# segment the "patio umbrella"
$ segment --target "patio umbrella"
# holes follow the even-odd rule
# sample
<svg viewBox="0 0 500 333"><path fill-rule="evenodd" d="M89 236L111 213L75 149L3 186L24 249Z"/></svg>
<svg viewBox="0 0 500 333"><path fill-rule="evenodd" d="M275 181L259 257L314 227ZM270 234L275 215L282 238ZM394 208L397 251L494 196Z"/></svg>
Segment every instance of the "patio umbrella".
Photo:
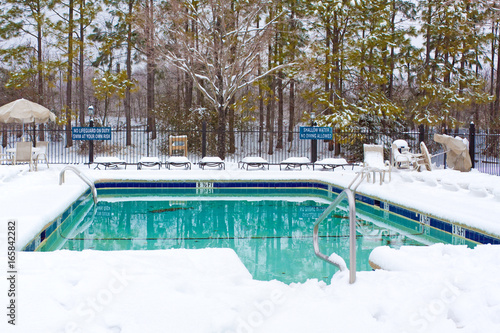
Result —
<svg viewBox="0 0 500 333"><path fill-rule="evenodd" d="M7 123L29 123L33 122L38 123L44 123L48 121L48 120L55 121L55 114L45 107L39 104L30 101L25 99L19 99L7 104L0 107L0 122Z"/></svg>
<svg viewBox="0 0 500 333"><path fill-rule="evenodd" d="M55 114L45 107L37 103L24 99L20 99L4 105L0 107L0 122L7 123L23 123L23 137L24 135L24 123L45 123L50 120L55 122Z"/></svg>
<svg viewBox="0 0 500 333"><path fill-rule="evenodd" d="M444 135L434 134L434 141L439 143L443 145L446 149L447 155L446 161L449 167L463 172L467 172L471 170L472 165L471 158L468 151L468 142L461 138Z"/></svg>

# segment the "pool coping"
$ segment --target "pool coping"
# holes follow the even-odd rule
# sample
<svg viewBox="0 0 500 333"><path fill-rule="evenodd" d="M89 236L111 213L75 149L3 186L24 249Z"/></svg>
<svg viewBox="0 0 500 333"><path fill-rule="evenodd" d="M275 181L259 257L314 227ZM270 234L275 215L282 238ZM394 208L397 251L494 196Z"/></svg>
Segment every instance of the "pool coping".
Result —
<svg viewBox="0 0 500 333"><path fill-rule="evenodd" d="M205 179L159 180L154 181L149 180L100 179L95 182L97 191L105 189L115 189L119 188L126 189L190 189L195 191L194 195L210 194L217 190L224 189L244 189L248 190L269 189L277 190L282 189L322 190L326 192L325 198L333 199L333 195L342 192L343 187L324 180L310 179L250 180L209 180ZM483 230L447 220L428 213L409 208L381 198L358 191L356 195L356 201L409 219L420 224L424 227L434 228L470 241L482 244L500 244L500 235L494 235ZM40 245L65 219L75 209L85 200L90 200L91 192L87 189L62 213L44 226L38 234L22 247L22 251L35 251ZM301 194L307 196L307 192ZM315 193L315 197L320 196Z"/></svg>

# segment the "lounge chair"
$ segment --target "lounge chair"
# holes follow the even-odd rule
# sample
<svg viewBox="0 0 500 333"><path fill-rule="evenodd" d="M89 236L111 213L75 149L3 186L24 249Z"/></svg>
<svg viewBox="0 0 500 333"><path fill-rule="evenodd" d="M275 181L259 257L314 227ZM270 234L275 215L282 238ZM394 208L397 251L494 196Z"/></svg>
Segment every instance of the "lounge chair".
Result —
<svg viewBox="0 0 500 333"><path fill-rule="evenodd" d="M269 162L263 158L261 157L253 156L249 156L251 157L246 157L242 160L238 162L238 168L243 168L246 166L247 171L249 167L264 168L265 168L266 165L268 170L269 168Z"/></svg>
<svg viewBox="0 0 500 333"><path fill-rule="evenodd" d="M385 175L388 174L389 176L389 181L391 181L391 165L388 161L384 161L384 149L382 145L363 144L364 152L364 157L363 168L361 172L368 175L368 181L372 173L373 175L373 182L375 182L376 175L378 172L380 179L380 185L385 181Z"/></svg>
<svg viewBox="0 0 500 333"><path fill-rule="evenodd" d="M32 172L34 163L32 142L17 142L16 144L16 148L15 153L13 159L13 164L15 165L19 163L28 163L29 165L29 170Z"/></svg>
<svg viewBox="0 0 500 333"><path fill-rule="evenodd" d="M316 166L320 166L324 169L330 169L334 170L335 168L340 166L344 169L345 166L352 166L352 170L356 164L354 163L348 163L346 159L342 158L326 158L321 160L317 161L313 164L313 171L315 167Z"/></svg>
<svg viewBox="0 0 500 333"><path fill-rule="evenodd" d="M105 171L108 167L117 168L118 168L118 166L122 165L126 168L126 163L125 161L118 158L116 157L109 156L105 157L97 157L94 161L95 164L96 162L96 167L93 169L100 169L99 166L102 165L105 167Z"/></svg>
<svg viewBox="0 0 500 333"><path fill-rule="evenodd" d="M306 157L290 157L280 162L280 170L282 170L282 166L285 166L285 170L298 168L302 171L302 166L307 166L311 164L311 161Z"/></svg>
<svg viewBox="0 0 500 333"><path fill-rule="evenodd" d="M137 170L141 170L143 166L144 167L153 167L157 165L159 168L160 170L162 164L159 158L157 157L141 157L141 158L137 164Z"/></svg>
<svg viewBox="0 0 500 333"><path fill-rule="evenodd" d="M217 167L221 169L225 169L225 164L223 160L219 157L215 157L217 156L213 157L203 157L198 163L200 168L204 169L206 167L204 166L213 167Z"/></svg>
<svg viewBox="0 0 500 333"><path fill-rule="evenodd" d="M170 169L171 166L178 167L183 167L187 169L191 169L191 163L189 159L185 156L170 156L167 160L165 164L167 169Z"/></svg>
<svg viewBox="0 0 500 333"><path fill-rule="evenodd" d="M37 169L38 163L41 160L45 160L47 167L48 168L49 168L48 157L48 152L47 154L48 148L48 142L46 141L40 141L36 142L36 147L39 150L35 152L34 155L35 166Z"/></svg>

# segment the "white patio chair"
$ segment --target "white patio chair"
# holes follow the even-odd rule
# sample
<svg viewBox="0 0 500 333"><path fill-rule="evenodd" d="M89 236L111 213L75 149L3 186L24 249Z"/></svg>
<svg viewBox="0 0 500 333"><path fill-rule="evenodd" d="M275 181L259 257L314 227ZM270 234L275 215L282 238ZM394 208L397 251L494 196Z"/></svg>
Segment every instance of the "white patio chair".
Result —
<svg viewBox="0 0 500 333"><path fill-rule="evenodd" d="M367 173L369 181L370 174L373 174L373 182L375 182L376 175L378 172L380 179L380 185L385 181L385 175L388 174L389 176L389 183L391 180L391 165L388 161L384 161L384 149L382 145L364 144L364 159L362 173Z"/></svg>
<svg viewBox="0 0 500 333"><path fill-rule="evenodd" d="M39 160L45 160L47 167L48 168L49 168L48 157L48 152L47 154L48 148L48 142L46 141L38 141L36 144L36 148L38 148L38 151L34 153L34 157L33 157L35 164L36 169L38 165Z"/></svg>
<svg viewBox="0 0 500 333"><path fill-rule="evenodd" d="M399 168L410 168L415 166L416 164L416 159L415 155L409 152L401 153L399 149L400 149L396 143L392 143L391 148L392 155L391 153L392 163L390 164L394 167Z"/></svg>
<svg viewBox="0 0 500 333"><path fill-rule="evenodd" d="M34 161L33 157L32 144L31 142L17 142L16 145L16 151L13 158L13 164L15 165L19 163L28 163L29 165L29 170L32 171L33 169Z"/></svg>

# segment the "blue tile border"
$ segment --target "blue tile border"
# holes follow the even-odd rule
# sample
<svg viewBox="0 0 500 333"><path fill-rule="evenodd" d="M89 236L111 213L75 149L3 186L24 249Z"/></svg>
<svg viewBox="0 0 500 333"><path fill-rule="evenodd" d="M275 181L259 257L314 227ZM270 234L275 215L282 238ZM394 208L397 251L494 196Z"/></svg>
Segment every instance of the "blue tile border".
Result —
<svg viewBox="0 0 500 333"><path fill-rule="evenodd" d="M196 190L203 189L213 190L208 194L241 194L245 195L258 194L255 192L265 190L263 194L277 194L273 190L296 190L300 192L283 192L286 194L323 196L327 198L332 198L332 194L339 194L344 189L330 183L315 181L294 181L286 180L282 181L185 181L122 181L112 181L96 182L95 186L98 191L113 189L120 190L133 188L135 193L141 193L140 189L161 189L160 193L165 194L172 190L190 190L182 193L187 194L203 195ZM378 209L385 210L419 223L424 226L428 226L481 244L500 244L500 237L491 235L446 221L435 218L416 211L393 204L380 199L356 193L356 201ZM38 246L81 204L90 197L90 190L87 190L57 218L46 225L35 238L24 247L21 251L35 251Z"/></svg>

